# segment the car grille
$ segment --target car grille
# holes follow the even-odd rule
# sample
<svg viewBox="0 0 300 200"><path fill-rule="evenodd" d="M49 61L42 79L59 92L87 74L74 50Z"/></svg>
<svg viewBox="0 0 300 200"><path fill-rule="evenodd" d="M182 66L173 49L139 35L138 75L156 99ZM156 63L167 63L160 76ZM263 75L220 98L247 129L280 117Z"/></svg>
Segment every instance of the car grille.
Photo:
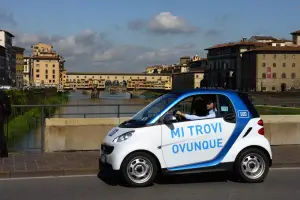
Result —
<svg viewBox="0 0 300 200"><path fill-rule="evenodd" d="M102 144L101 147L101 151L105 154L111 154L113 151L114 147L113 146L105 145L107 144Z"/></svg>

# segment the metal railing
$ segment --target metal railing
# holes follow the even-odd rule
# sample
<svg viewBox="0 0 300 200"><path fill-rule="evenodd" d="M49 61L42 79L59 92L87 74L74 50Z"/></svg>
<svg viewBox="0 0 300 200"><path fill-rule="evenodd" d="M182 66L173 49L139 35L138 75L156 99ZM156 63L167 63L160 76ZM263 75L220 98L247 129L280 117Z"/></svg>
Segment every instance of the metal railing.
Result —
<svg viewBox="0 0 300 200"><path fill-rule="evenodd" d="M147 104L71 104L73 105L68 104L66 105L12 105L12 111L11 115L5 125L5 132L8 144L9 150L12 151L44 151L45 131L45 118L96 118L129 117L133 115Z"/></svg>

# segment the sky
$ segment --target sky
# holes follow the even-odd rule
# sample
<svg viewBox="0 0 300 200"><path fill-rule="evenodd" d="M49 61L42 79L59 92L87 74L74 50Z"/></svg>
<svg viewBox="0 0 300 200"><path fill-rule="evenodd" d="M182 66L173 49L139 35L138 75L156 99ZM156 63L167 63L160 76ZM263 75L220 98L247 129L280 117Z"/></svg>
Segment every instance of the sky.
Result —
<svg viewBox="0 0 300 200"><path fill-rule="evenodd" d="M48 1L42 0L2 0L0 6L0 29L8 30L15 35L14 44L26 48L25 56L30 54L32 45L41 42L53 45L55 50L65 58L67 72L143 72L147 66L157 64L173 64L178 63L181 56L191 56L198 55L206 58L205 48L221 43L237 41L244 37L249 38L254 35L269 35L287 39L291 39L290 33L300 29L300 1L294 0L253 0L249 1L233 0L148 0L52 0Z"/></svg>

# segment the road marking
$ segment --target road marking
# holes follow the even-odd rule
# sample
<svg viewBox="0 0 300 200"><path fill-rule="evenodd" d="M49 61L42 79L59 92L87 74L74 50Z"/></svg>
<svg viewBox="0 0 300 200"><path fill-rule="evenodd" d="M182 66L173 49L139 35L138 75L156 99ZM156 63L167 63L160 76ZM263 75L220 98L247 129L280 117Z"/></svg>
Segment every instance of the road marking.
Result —
<svg viewBox="0 0 300 200"><path fill-rule="evenodd" d="M281 168L270 168L270 170L300 170L300 167L283 167Z"/></svg>
<svg viewBox="0 0 300 200"><path fill-rule="evenodd" d="M0 181L4 181L17 180L29 180L42 179L46 179L63 178L70 178L87 177L97 177L97 175L93 174L90 174L86 175L71 175L55 176L50 176L34 177L27 177L11 178L0 178Z"/></svg>

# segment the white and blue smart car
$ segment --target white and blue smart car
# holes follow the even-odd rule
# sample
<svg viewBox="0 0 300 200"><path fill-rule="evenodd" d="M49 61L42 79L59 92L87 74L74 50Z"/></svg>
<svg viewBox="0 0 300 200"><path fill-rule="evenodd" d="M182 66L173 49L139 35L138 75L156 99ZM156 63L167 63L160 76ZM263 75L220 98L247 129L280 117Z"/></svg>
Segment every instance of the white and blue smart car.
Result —
<svg viewBox="0 0 300 200"><path fill-rule="evenodd" d="M241 181L251 183L263 181L267 175L272 164L272 153L269 141L265 138L263 122L247 94L235 91L203 89L196 89L182 92L171 92L158 98L137 113L129 120L112 129L105 138L100 150L99 169L107 168L119 173L130 186L146 186L152 183L157 176L162 173L178 173L219 169L230 170Z"/></svg>

